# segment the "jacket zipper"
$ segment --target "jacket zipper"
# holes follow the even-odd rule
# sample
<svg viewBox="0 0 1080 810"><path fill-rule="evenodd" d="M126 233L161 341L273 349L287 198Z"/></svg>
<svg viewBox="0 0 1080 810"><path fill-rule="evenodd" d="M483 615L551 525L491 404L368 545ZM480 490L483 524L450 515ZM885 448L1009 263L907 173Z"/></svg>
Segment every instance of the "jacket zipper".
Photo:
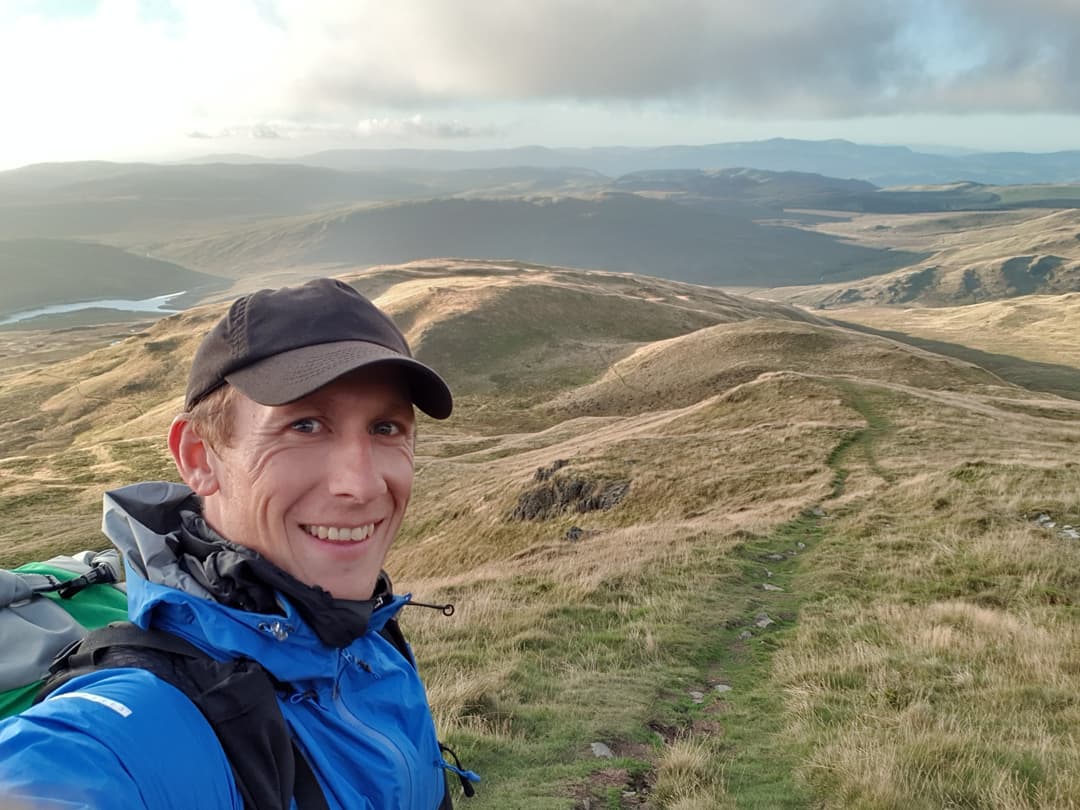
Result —
<svg viewBox="0 0 1080 810"><path fill-rule="evenodd" d="M391 754L392 758L396 760L405 778L403 782L406 792L406 801L400 806L405 810L412 810L412 801L414 790L414 774L408 758L397 743L390 737L356 717L342 699L340 685L346 666L359 666L356 659L346 650L342 649L339 656L340 663L332 694L333 704L343 718L351 725L364 733ZM366 671L370 671L370 667L366 667Z"/></svg>

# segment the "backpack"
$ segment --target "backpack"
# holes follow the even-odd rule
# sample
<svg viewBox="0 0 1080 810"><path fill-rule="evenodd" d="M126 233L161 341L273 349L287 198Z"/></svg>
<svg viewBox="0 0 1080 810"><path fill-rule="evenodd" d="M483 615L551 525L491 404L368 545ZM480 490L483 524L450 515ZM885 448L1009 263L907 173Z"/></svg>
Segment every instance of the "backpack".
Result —
<svg viewBox="0 0 1080 810"><path fill-rule="evenodd" d="M276 700L279 693L288 689L257 663L246 659L218 662L184 640L163 631L141 629L127 620L126 594L116 582L120 566L116 550L55 558L45 563L31 563L10 571L0 569L0 650L28 650L26 656L0 658L0 717L17 714L74 677L104 668L133 667L145 669L179 689L196 705L216 734L229 761L238 791L247 810L288 810L294 798L299 810L325 810L329 806L307 759L296 745ZM392 618L380 633L415 667L415 661L397 622ZM475 794L469 779L479 779L472 772L462 771L453 750L440 744L440 748L455 759L455 771L467 796ZM439 810L452 810L448 777Z"/></svg>
<svg viewBox="0 0 1080 810"><path fill-rule="evenodd" d="M48 674L52 661L61 650L86 635L88 630L127 619L127 597L121 586L117 585L121 569L118 552L111 549L103 552L86 551L72 556L58 556L44 562L30 563L11 570L0 569L0 649L6 652L0 656L0 718L19 713L30 706Z"/></svg>

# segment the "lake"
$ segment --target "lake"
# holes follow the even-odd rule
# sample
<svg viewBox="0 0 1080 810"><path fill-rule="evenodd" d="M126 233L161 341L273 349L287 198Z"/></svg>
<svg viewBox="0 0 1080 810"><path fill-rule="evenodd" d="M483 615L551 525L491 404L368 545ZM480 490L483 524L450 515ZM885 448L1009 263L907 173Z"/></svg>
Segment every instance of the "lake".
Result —
<svg viewBox="0 0 1080 810"><path fill-rule="evenodd" d="M105 299L47 306L36 309L18 312L0 319L0 326L7 325L43 316L66 313L84 309L110 309L124 311L171 314L178 311L167 306L171 300L185 294L185 291L140 300L128 299Z"/></svg>

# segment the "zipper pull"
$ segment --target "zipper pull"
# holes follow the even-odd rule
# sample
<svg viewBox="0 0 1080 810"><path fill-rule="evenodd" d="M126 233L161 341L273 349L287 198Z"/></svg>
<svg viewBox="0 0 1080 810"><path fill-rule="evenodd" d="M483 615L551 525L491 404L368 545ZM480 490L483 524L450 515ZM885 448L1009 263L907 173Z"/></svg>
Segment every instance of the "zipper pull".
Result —
<svg viewBox="0 0 1080 810"><path fill-rule="evenodd" d="M455 774L459 779L465 796L470 798L475 795L475 789L471 783L473 782L480 783L481 777L473 771L469 770L462 770L458 755L448 746L440 742L439 743L440 752L447 753L453 758L454 764L451 764L444 759L440 763L442 768Z"/></svg>
<svg viewBox="0 0 1080 810"><path fill-rule="evenodd" d="M449 603L440 605L425 603L411 600L406 602L406 606L414 606L438 610L440 612L445 616L449 617L454 615L455 610L455 606Z"/></svg>
<svg viewBox="0 0 1080 810"><path fill-rule="evenodd" d="M374 674L374 671L370 664L364 660L354 655L347 649L342 649L341 653L341 657L346 661L348 665L358 667L368 674Z"/></svg>

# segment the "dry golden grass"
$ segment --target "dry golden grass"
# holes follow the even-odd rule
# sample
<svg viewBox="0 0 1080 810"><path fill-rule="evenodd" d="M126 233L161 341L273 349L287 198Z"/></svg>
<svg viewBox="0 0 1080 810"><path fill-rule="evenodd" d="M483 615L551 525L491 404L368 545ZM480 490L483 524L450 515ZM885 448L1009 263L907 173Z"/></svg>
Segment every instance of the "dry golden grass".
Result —
<svg viewBox="0 0 1080 810"><path fill-rule="evenodd" d="M923 388L970 389L974 386L999 386L1001 381L977 366L841 329L778 319L758 318L700 329L685 335L648 344L612 366L597 382L581 387L554 399L549 407L562 416L580 413L594 415L635 412L694 403L778 369L816 374L826 369L829 375L848 375L863 379L886 380Z"/></svg>
<svg viewBox="0 0 1080 810"><path fill-rule="evenodd" d="M809 306L842 307L864 302L871 304L901 304L910 302L932 306L969 304L1030 293L1060 294L1075 291L1080 285L1080 243L1074 238L1080 224L1080 211L1030 209L1019 211L881 215L857 213L842 221L829 221L812 226L814 230L846 238L863 245L925 253L928 257L910 267L855 282L778 288L753 293L763 298Z"/></svg>
<svg viewBox="0 0 1080 810"><path fill-rule="evenodd" d="M776 661L776 678L786 689L792 732L812 747L804 768L831 798L824 806L910 807L1073 808L1080 806L1080 750L1075 733L1080 714L1080 632L1073 605L1080 588L1080 545L1030 524L1031 511L1043 507L1063 516L1080 514L1076 474L1064 459L1037 472L1020 463L968 464L915 477L875 499L874 507L838 519L833 540L819 549L821 565L807 584L831 595L805 610L796 635Z"/></svg>
<svg viewBox="0 0 1080 810"><path fill-rule="evenodd" d="M1080 322L1080 292L1054 296L1036 295L957 307L922 308L853 307L830 310L830 316L842 321L849 321L882 330L900 332L918 337L964 345L983 351L1011 355L1039 362L1069 365L1080 369L1080 342L1076 341L1077 326Z"/></svg>
<svg viewBox="0 0 1080 810"><path fill-rule="evenodd" d="M1078 778L1080 545L1033 526L1029 515L1042 510L1080 525L1076 452L1080 444L1080 403L1013 387L978 367L824 324L804 313L673 282L555 268L446 261L374 270L348 277L395 313L418 348L464 392L452 421L421 423L413 504L388 564L398 586L425 601L454 601L454 617L411 608L403 620L417 650L440 730L487 771L477 807L571 808L599 767L587 750L592 739L622 744L626 789L647 786L651 806L669 808L780 807L867 807L1075 808ZM95 544L101 490L145 477L172 477L163 438L183 388L182 374L199 335L222 309L216 304L162 321L148 331L74 359L0 371L0 506L5 563ZM672 697L716 670L726 677L746 664L739 647L721 645L764 600L759 550L781 542L783 527L819 503L827 507L817 546L782 564L792 566L782 630L746 642L765 662L703 731L695 710ZM624 498L610 510L566 511L541 520L511 520L518 499L536 487L535 472L560 460L567 479L629 482ZM685 722L675 741L657 741L649 722ZM767 794L748 777L756 771L775 782ZM623 791L608 785L611 808Z"/></svg>
<svg viewBox="0 0 1080 810"><path fill-rule="evenodd" d="M717 761L716 752L707 740L699 740L689 737L676 741L665 748L658 761L656 782L653 795L659 807L669 810L722 810L736 805L725 794L721 768Z"/></svg>
<svg viewBox="0 0 1080 810"><path fill-rule="evenodd" d="M807 504L828 496L833 475L825 460L844 430L861 425L859 414L846 407L834 389L803 377L770 377L684 408L646 412L616 420L576 419L555 430L538 432L523 447L515 436L504 444L451 459L425 459L406 526L393 554L394 569L410 576L432 570L450 570L512 559L527 569L535 556L547 567L553 554L570 555L582 572L600 564L607 573L621 564L638 566L667 547L656 541L655 533L699 532L704 529L757 529L763 521L769 525L788 519ZM581 515L574 513L539 523L508 521L519 496L531 487L534 472L558 459L568 461L563 473L588 478L609 476L630 480L629 493L616 510ZM564 542L563 533L575 523L598 533L589 543L574 547ZM463 535L470 539L464 548L459 540Z"/></svg>

